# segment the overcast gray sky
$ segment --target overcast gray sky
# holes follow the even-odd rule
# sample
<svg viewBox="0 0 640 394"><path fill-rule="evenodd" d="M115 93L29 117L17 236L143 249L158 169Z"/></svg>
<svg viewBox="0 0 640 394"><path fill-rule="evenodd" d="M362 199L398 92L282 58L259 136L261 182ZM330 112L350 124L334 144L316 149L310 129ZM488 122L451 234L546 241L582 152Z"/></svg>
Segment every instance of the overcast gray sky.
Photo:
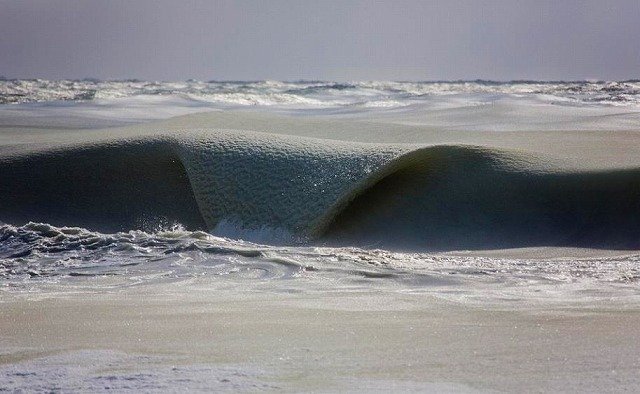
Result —
<svg viewBox="0 0 640 394"><path fill-rule="evenodd" d="M166 80L202 79L237 80L276 79L372 80L495 79L621 79L640 78L640 0L534 0L348 1L316 0L222 1L158 0L154 1L106 0L0 0L0 75L15 78L132 78Z"/></svg>

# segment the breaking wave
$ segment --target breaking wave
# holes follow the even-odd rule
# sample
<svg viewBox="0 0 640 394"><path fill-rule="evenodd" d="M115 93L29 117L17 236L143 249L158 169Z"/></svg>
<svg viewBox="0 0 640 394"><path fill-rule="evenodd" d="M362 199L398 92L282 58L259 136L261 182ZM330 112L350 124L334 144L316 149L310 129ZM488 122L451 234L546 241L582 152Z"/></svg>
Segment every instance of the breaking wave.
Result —
<svg viewBox="0 0 640 394"><path fill-rule="evenodd" d="M252 239L264 243L321 243L344 246L354 245L425 251L548 246L585 247L611 249L640 249L640 168L593 171L575 170L543 158L518 152L461 145L372 144L343 142L247 132L202 130L185 132L178 136L161 136L67 146L3 158L0 180L0 220L9 223L43 222L61 226L77 226L109 232L137 229L149 231L177 224L192 230L208 230L217 235Z"/></svg>

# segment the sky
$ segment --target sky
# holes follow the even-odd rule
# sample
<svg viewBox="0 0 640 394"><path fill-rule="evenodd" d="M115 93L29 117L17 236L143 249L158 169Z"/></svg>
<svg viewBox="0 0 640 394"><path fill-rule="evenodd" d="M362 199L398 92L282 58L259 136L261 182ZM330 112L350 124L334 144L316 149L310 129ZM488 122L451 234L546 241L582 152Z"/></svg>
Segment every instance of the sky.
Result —
<svg viewBox="0 0 640 394"><path fill-rule="evenodd" d="M614 80L640 79L640 0L390 0L386 1L322 0L201 1L197 0L0 0L0 75L11 78L80 79L84 78L166 80L198 79L203 80L455 80L459 79Z"/></svg>

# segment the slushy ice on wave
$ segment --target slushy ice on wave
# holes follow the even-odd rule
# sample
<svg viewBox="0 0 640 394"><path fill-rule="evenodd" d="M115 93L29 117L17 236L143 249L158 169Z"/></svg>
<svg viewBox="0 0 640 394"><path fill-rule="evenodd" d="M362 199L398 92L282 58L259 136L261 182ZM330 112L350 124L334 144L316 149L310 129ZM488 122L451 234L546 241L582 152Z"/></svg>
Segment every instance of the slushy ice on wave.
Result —
<svg viewBox="0 0 640 394"><path fill-rule="evenodd" d="M230 223L249 235L257 229L270 228L294 240L417 250L455 250L539 246L585 247L612 249L640 249L640 167L597 169L580 168L525 152L464 144L397 144L365 143L316 139L259 132L216 130L185 130L177 134L159 131L152 135L120 136L115 131L89 142L65 142L43 147L29 146L19 154L14 150L3 158L1 217L8 223L35 221L59 225L72 225L106 231L144 228L145 223L158 219L220 234Z"/></svg>

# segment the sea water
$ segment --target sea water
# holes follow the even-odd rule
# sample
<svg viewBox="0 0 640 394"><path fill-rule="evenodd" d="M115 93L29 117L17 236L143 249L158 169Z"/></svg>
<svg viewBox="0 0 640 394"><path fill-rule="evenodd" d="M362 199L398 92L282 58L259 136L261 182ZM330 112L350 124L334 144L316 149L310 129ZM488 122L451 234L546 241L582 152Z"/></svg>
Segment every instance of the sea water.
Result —
<svg viewBox="0 0 640 394"><path fill-rule="evenodd" d="M348 148L330 141L321 155L307 146L324 146L325 142L270 139L258 146L275 145L264 160L285 162L283 170L273 169L245 184L236 180L252 172L233 173L246 157L256 159L263 150L247 152L245 145L233 146L211 160L218 164L225 153L229 158L222 167L206 167L227 173L223 178L195 179L183 154L188 178L195 190L223 190L221 197L205 206L198 200L205 225L195 226L148 212L115 231L102 231L100 224L79 227L62 219L46 221L41 214L22 215L20 220L0 216L0 290L7 292L71 291L75 289L116 289L155 283L206 280L210 286L241 286L246 290L326 292L378 287L403 292L426 292L442 298L466 302L580 302L611 299L637 301L639 270L637 204L621 197L610 203L598 203L598 194L637 196L638 175L635 167L609 177L605 172L570 179L567 184L597 184L580 203L561 221L544 219L561 211L555 204L569 193L578 199L582 186L556 188L573 169L551 176L557 165L534 181L546 191L545 209L524 198L533 173L543 167L495 164L510 160L492 151L475 163L496 172L478 184L478 176L460 178L471 170L463 165L456 175L440 179L424 178L420 165L385 167L390 157L417 147L366 145ZM177 82L81 80L77 81L1 80L0 85L0 121L5 158L21 154L20 133L28 134L31 129L82 130L79 139L99 128L137 124L203 111L232 111L286 115L331 124L335 119L384 122L477 132L481 139L483 131L590 130L633 130L640 118L640 81L518 82L465 81L417 82L247 82L191 81ZM337 178L330 185L349 184L363 178L367 190L383 177L366 178L383 168L398 178L384 177L388 190L399 190L413 203L399 202L386 191L349 195L350 187L334 190L317 182ZM368 211L344 214L338 198L300 200L333 193L361 206L389 207L397 204L404 220L392 224L382 211L373 223ZM286 177L283 190L299 190L299 195L279 203L279 186L248 198L246 189L279 174ZM437 192L407 188L406 179L415 175L428 184L441 184ZM439 215L454 203L465 232L452 227L450 217ZM476 200L459 199L461 178L474 189ZM23 141L56 143L51 133L43 132ZM508 193L483 192L482 185L502 182ZM353 161L321 161L342 149ZM466 225L464 221L487 209L495 214ZM301 202L301 210L288 212L273 208ZM503 210L507 197L525 206ZM496 106L504 109L486 114L468 115ZM449 171L467 158L443 163ZM375 226L376 237L357 237ZM574 235L554 244L569 228ZM444 158L459 157L454 151L445 151ZM287 156L279 155L278 143L286 148ZM433 160L430 152L419 162ZM355 143L371 143L365 137ZM496 233L506 242L496 242ZM471 200L485 205L468 205Z"/></svg>

